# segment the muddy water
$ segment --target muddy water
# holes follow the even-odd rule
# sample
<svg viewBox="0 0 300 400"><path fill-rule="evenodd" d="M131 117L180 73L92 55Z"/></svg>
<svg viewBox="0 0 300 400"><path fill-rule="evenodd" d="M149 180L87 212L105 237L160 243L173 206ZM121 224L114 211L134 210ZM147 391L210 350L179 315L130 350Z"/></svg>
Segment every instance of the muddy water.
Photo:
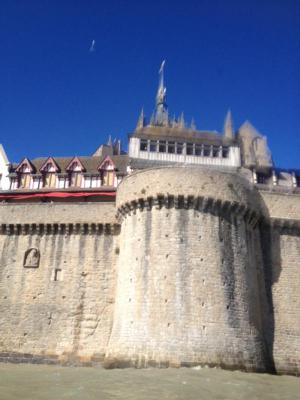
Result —
<svg viewBox="0 0 300 400"><path fill-rule="evenodd" d="M102 400L112 400L116 399L129 400L162 400L166 399L197 400L210 400L214 399L223 400L272 400L295 400L300 399L300 378L285 376L274 376L263 374L258 374L235 372L204 368L184 369L149 369L137 370L133 369L115 370L106 370L98 368L78 368L49 366L0 364L0 400L63 400L67 399Z"/></svg>

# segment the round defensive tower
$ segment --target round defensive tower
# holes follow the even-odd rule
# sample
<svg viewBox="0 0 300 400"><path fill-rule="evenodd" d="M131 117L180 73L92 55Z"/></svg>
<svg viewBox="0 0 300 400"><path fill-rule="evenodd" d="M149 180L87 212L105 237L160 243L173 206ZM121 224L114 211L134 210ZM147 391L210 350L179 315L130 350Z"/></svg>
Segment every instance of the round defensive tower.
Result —
<svg viewBox="0 0 300 400"><path fill-rule="evenodd" d="M106 366L176 366L204 364L258 371L266 369L266 357L262 331L259 268L261 261L256 225L261 213L259 196L246 180L237 174L222 172L213 169L185 166L181 167L162 167L134 173L123 180L118 189L117 198L117 208L121 222L120 247L113 327L106 354Z"/></svg>

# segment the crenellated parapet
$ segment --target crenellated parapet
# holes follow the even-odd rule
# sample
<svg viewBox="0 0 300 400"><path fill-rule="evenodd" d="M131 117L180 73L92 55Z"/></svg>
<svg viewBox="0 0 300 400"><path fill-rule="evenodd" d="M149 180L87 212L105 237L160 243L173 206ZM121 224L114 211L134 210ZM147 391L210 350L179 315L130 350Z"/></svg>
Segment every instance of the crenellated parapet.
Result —
<svg viewBox="0 0 300 400"><path fill-rule="evenodd" d="M118 212L118 217L124 216L128 213L133 212L138 209L142 210L155 208L192 208L199 211L222 215L229 215L233 214L243 216L250 220L256 221L266 213L261 201L258 191L244 178L235 173L223 172L214 169L204 168L195 168L190 166L188 167L164 167L148 169L147 171L136 172L125 178L119 186L117 196L116 205Z"/></svg>
<svg viewBox="0 0 300 400"><path fill-rule="evenodd" d="M0 235L52 235L56 234L61 235L70 235L74 234L81 235L115 235L119 234L120 230L120 225L116 224L108 224L86 223L66 223L38 224L32 223L34 224L0 224Z"/></svg>
<svg viewBox="0 0 300 400"><path fill-rule="evenodd" d="M225 200L216 199L212 197L204 197L199 196L197 197L180 195L176 196L159 194L155 197L149 197L145 199L141 198L137 200L133 200L120 206L117 212L117 217L120 222L125 218L127 214L136 213L137 210L142 211L149 211L153 208L158 209L164 208L169 209L173 208L178 209L192 209L200 212L207 213L207 212L221 217L228 218L232 216L238 216L243 218L246 223L254 227L262 216L259 212L235 201L232 202Z"/></svg>

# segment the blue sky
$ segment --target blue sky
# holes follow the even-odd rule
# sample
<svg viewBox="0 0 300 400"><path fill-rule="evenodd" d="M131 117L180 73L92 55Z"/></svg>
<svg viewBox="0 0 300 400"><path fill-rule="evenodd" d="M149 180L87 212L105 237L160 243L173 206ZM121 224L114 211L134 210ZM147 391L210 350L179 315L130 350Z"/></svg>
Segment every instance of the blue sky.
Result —
<svg viewBox="0 0 300 400"><path fill-rule="evenodd" d="M25 156L32 158L39 156L90 155L109 135L123 139L123 148L127 148L127 135L134 129L141 106L149 117L153 111L160 62L166 58L166 80L169 110L173 115L183 112L188 122L193 116L199 129L221 131L226 110L231 107L236 129L248 118L262 134L266 135L277 167L300 168L300 0L243 0L153 1L39 0L0 0L0 141L4 146L11 161L18 161ZM91 53L89 48L92 39L96 40L96 51Z"/></svg>

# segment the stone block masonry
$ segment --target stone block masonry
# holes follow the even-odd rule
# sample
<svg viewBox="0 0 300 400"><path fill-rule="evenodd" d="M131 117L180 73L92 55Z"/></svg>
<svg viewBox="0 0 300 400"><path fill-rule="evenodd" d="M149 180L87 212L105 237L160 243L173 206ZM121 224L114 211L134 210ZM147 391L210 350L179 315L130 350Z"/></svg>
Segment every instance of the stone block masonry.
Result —
<svg viewBox="0 0 300 400"><path fill-rule="evenodd" d="M84 363L94 358L100 360L104 355L112 324L115 280L115 261L118 251L118 227L114 224L81 224L76 222L84 220L84 209L81 205L76 207L72 205L67 221L77 221L73 224L16 224L16 222L29 222L28 214L20 213L19 219L14 221L14 225L2 225L0 238L1 254L0 305L1 349L11 362L15 360L41 362ZM38 249L40 258L38 267L24 267L24 256L27 250L33 248ZM43 203L38 208L36 204L32 208L31 221L41 222L39 213L44 214ZM86 222L94 221L88 214L95 209L94 204L86 204ZM55 212L47 218L43 215L44 221L52 222ZM99 220L108 221L106 211ZM46 205L47 210L52 209L57 212L57 207ZM98 205L96 215L100 215L102 204ZM31 205L26 205L28 213ZM107 203L103 208L107 211ZM65 221L62 214L61 221ZM9 209L9 205L3 207ZM19 207L14 205L13 209Z"/></svg>
<svg viewBox="0 0 300 400"><path fill-rule="evenodd" d="M295 194L286 194L257 190L238 172L222 172L208 167L161 167L131 174L119 185L116 203L8 203L0 205L0 353L0 361L62 363L90 365L100 363L108 367L137 366L174 366L204 364L255 371L300 374L300 213L300 197Z"/></svg>

